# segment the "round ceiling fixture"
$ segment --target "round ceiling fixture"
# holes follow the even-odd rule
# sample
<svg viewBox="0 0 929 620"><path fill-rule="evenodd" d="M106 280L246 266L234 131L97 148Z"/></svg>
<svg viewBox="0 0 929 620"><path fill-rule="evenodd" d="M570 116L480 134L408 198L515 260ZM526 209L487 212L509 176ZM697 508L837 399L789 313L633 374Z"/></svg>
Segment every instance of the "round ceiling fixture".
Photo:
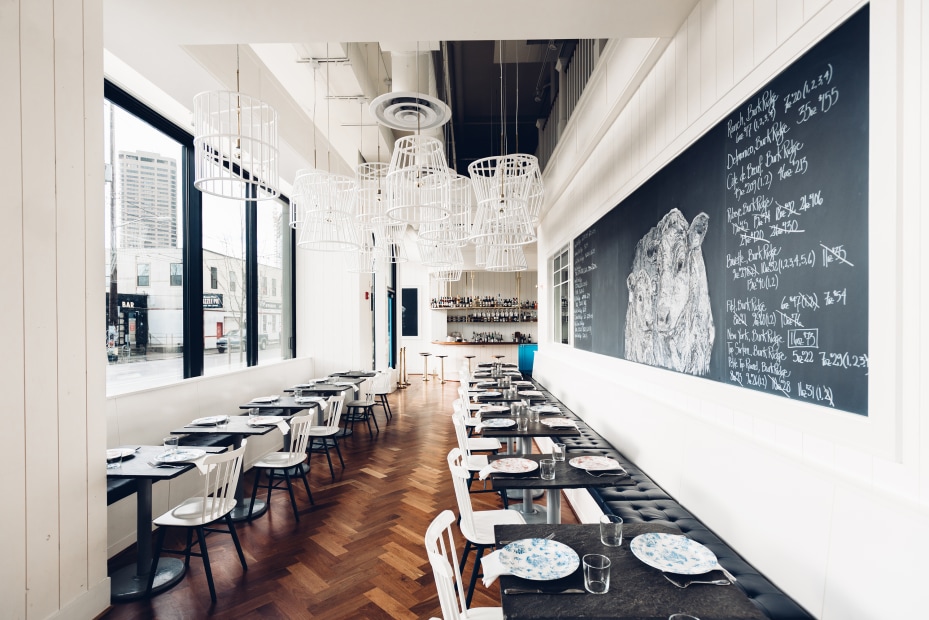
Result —
<svg viewBox="0 0 929 620"><path fill-rule="evenodd" d="M370 105L371 112L380 124L394 129L411 131L424 130L442 126L450 119L452 113L448 105L436 98L422 93L410 92L392 92L376 97Z"/></svg>

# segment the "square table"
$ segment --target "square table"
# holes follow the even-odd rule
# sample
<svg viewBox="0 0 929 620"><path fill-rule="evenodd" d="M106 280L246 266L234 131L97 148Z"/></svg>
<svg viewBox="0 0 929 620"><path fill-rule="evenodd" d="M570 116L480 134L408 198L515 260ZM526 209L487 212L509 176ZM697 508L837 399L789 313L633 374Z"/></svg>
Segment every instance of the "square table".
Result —
<svg viewBox="0 0 929 620"><path fill-rule="evenodd" d="M581 434L576 426L566 427L554 427L541 423L541 417L539 422L530 421L524 431L517 430L515 426L504 428L482 428L481 433L482 437L507 438L517 438L519 442L518 456L527 456L532 454L532 437L577 437ZM523 501L521 506L511 507L520 511L524 518L528 520L533 520L542 514L532 503L532 489L526 488L523 492ZM482 413L480 417L508 417L504 414L496 415Z"/></svg>
<svg viewBox="0 0 929 620"><path fill-rule="evenodd" d="M345 372L333 373L333 377L352 378L370 378L376 376L377 373L370 371L347 371Z"/></svg>
<svg viewBox="0 0 929 620"><path fill-rule="evenodd" d="M611 561L610 590L604 594L507 594L508 588L540 589L544 591L574 588L583 590L583 575L580 567L568 576L549 581L528 580L510 575L501 575L499 581L504 618L511 620L563 620L567 618L583 618L587 620L617 620L666 619L671 613L687 613L705 620L763 620L766 616L738 586L693 585L685 589L678 588L666 580L660 571L639 560L630 550L630 542L635 536L649 532L680 534L676 527L654 523L626 523L624 527L623 543L619 548L601 545L598 524L566 525L495 525L495 540L499 543L526 538L542 538L554 532L554 540L569 545L582 559L585 554L594 553L608 556ZM712 571L705 576L712 579L723 578L721 571Z"/></svg>
<svg viewBox="0 0 929 620"><path fill-rule="evenodd" d="M182 428L172 430L170 434L188 434L195 435L224 434L231 435L233 439L233 449L237 449L241 446L243 438L253 435L265 435L278 427L272 425L252 426L248 424L248 416L230 416L228 424L224 426L207 426L189 425ZM232 520L238 522L245 521L263 514L267 511L267 503L263 500L255 498L254 509L250 498L245 498L243 486L243 476L240 474L235 493L236 505L231 514ZM287 421L294 416L279 416L283 421Z"/></svg>
<svg viewBox="0 0 929 620"><path fill-rule="evenodd" d="M152 487L154 482L173 479L196 467L192 462L177 463L175 467L152 467L148 463L164 452L164 446L138 446L132 457L123 458L120 468L107 469L107 477L115 479L132 479L136 481L137 543L137 558L135 564L118 569L111 575L111 601L118 602L135 600L145 596L152 564L152 552L150 536L152 525ZM161 557L158 562L152 593L157 593L170 588L180 581L185 571L184 560ZM225 447L199 447L208 453L225 452ZM146 538L143 533L150 534Z"/></svg>
<svg viewBox="0 0 929 620"><path fill-rule="evenodd" d="M303 410L314 408L321 408L321 403L314 401L305 401L297 402L292 394L288 395L285 394L272 402L251 402L239 405L239 408L245 410L256 408L262 410L262 415L272 415L271 410L280 410L285 415L291 416Z"/></svg>
<svg viewBox="0 0 929 620"><path fill-rule="evenodd" d="M561 515L561 489L621 486L632 486L636 483L627 473L607 475L607 472L599 472L595 475L570 465L570 459L587 454L600 457L603 453L593 452L573 452L566 455L566 460L555 462L555 478L551 480L540 479L538 468L527 474L492 473L489 477L495 490L524 489L534 490L541 489L546 492L546 522L550 524L559 524ZM519 456L537 462L546 458L551 458L551 454L526 454ZM503 455L489 455L488 462L510 457Z"/></svg>

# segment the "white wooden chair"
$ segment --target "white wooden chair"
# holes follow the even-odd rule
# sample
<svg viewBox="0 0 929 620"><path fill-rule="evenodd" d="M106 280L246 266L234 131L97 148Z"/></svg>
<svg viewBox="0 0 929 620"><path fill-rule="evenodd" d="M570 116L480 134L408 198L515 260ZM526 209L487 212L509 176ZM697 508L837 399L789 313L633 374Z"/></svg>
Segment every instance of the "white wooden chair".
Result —
<svg viewBox="0 0 929 620"><path fill-rule="evenodd" d="M299 522L299 513L292 485L292 477L296 476L302 479L310 503L314 504L307 477L307 470L301 465L308 459L307 445L310 438L311 420L310 415L292 417L290 425L290 449L286 452L270 452L252 465L256 471L252 496L252 502L249 514L250 520L260 482L262 473L267 477L267 503L269 510L272 489L285 489L281 484L286 484L295 518Z"/></svg>
<svg viewBox="0 0 929 620"><path fill-rule="evenodd" d="M335 449L343 471L345 466L338 443L338 434L342 431L339 425L344 405L344 394L329 397L323 415L324 425L311 426L308 431L310 438L307 449L309 461L313 453L324 452L326 456L332 479L335 480L334 470L330 454L330 447Z"/></svg>
<svg viewBox="0 0 929 620"><path fill-rule="evenodd" d="M152 521L159 528L147 589L147 595L150 596L161 553L171 553L185 556L185 566L189 566L191 555L198 556L202 559L212 602L217 600L206 543L207 533L227 533L231 535L243 570L248 568L230 513L236 507L235 491L241 471L247 440L243 440L241 446L233 451L205 455L201 465L201 494L187 499L177 506ZM187 528L187 537L185 549L181 551L163 549L167 529L171 527ZM194 531L197 535L200 553L192 552ZM219 529L215 527L222 520L227 529Z"/></svg>
<svg viewBox="0 0 929 620"><path fill-rule="evenodd" d="M444 620L503 620L502 608L498 607L469 609L466 604L460 571L457 565L457 555L452 528L455 518L451 510L443 510L428 527L425 536L425 545L428 558L432 567L437 591Z"/></svg>

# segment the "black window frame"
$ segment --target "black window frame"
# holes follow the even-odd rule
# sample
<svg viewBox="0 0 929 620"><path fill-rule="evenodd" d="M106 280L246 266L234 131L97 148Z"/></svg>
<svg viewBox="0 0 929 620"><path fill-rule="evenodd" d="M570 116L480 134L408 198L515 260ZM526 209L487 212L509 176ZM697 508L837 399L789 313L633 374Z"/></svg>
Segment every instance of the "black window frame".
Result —
<svg viewBox="0 0 929 620"><path fill-rule="evenodd" d="M104 98L179 143L182 148L182 158L178 172L179 191L182 197L182 229L178 235L183 239L182 260L183 330L184 338L183 357L184 379L204 376L204 339L203 309L204 273L202 234L202 193L194 187L195 165L193 135L143 103L127 91L108 80L104 80ZM243 284L246 288L246 324L257 325L258 307L257 240L257 203L253 198L246 201L246 272ZM288 359L297 357L296 342L295 273L296 269L295 232L291 228L282 241L290 244L290 291L284 291L282 281L282 295L289 303L287 320L290 324L291 339L283 353L290 353ZM258 366L258 329L246 331L246 366ZM286 212L290 207L289 197L282 194L277 199L281 201Z"/></svg>

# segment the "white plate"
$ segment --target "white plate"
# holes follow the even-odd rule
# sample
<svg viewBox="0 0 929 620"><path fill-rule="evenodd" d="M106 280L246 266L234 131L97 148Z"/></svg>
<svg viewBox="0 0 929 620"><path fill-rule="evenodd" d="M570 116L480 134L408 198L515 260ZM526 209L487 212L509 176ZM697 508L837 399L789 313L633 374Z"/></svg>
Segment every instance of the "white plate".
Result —
<svg viewBox="0 0 929 620"><path fill-rule="evenodd" d="M637 558L646 564L662 571L686 575L706 573L719 567L715 554L705 546L682 535L676 535L660 533L648 533L634 537L630 544L630 549Z"/></svg>
<svg viewBox="0 0 929 620"><path fill-rule="evenodd" d="M477 395L477 398L486 397L498 397L502 395L501 392L497 391L487 391Z"/></svg>
<svg viewBox="0 0 929 620"><path fill-rule="evenodd" d="M271 395L267 396L263 396L257 397L252 399L251 402L256 403L271 403L275 402L279 399L279 395Z"/></svg>
<svg viewBox="0 0 929 620"><path fill-rule="evenodd" d="M505 458L495 460L491 462L491 467L496 471L503 473L515 474L526 473L534 471L538 468L538 463L534 460L522 458Z"/></svg>
<svg viewBox="0 0 929 620"><path fill-rule="evenodd" d="M276 425L282 420L282 416L249 416L247 424L251 426L261 426Z"/></svg>
<svg viewBox="0 0 929 620"><path fill-rule="evenodd" d="M569 575L576 571L580 563L580 558L575 551L563 543L557 541L540 538L533 538L514 541L502 548L499 557L502 564L515 576L526 579L544 581L558 579Z"/></svg>
<svg viewBox="0 0 929 620"><path fill-rule="evenodd" d="M538 397L543 397L543 395L540 391L532 390L524 390L522 391L518 391L519 396L520 395Z"/></svg>
<svg viewBox="0 0 929 620"><path fill-rule="evenodd" d="M107 461L111 461L119 459L124 459L129 458L134 456L136 450L129 448L118 448L114 449L107 449L106 454Z"/></svg>
<svg viewBox="0 0 929 620"><path fill-rule="evenodd" d="M529 408L540 413L562 413L558 407L551 405L534 405Z"/></svg>
<svg viewBox="0 0 929 620"><path fill-rule="evenodd" d="M190 425L201 426L210 426L218 424L229 420L229 416L225 415L220 415L218 416L210 416L196 419L191 422Z"/></svg>
<svg viewBox="0 0 929 620"><path fill-rule="evenodd" d="M155 457L155 461L166 463L189 462L204 456L206 454L205 450L194 448L178 448L177 452L172 454L164 453L160 454Z"/></svg>
<svg viewBox="0 0 929 620"><path fill-rule="evenodd" d="M478 411L490 413L497 412L505 412L509 411L509 407L501 405L483 405Z"/></svg>
<svg viewBox="0 0 929 620"><path fill-rule="evenodd" d="M597 471L616 470L625 471L617 461L608 457L602 456L591 456L579 456L569 460L569 464L573 467L590 471Z"/></svg>
<svg viewBox="0 0 929 620"><path fill-rule="evenodd" d="M549 418L547 419L540 420L540 423L546 426L553 428L576 428L576 424L574 421L567 418Z"/></svg>
<svg viewBox="0 0 929 620"><path fill-rule="evenodd" d="M514 419L506 418L491 418L493 419L482 420L480 425L484 428L507 428L515 425L516 423Z"/></svg>

